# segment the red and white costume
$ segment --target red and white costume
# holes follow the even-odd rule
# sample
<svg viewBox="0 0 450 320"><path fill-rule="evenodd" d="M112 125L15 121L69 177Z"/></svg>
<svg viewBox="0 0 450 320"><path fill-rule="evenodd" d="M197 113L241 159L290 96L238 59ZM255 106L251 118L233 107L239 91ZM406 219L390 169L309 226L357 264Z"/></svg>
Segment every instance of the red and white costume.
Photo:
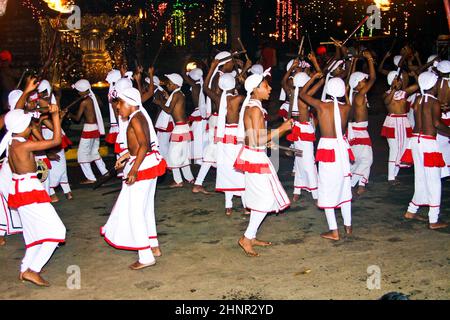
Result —
<svg viewBox="0 0 450 320"><path fill-rule="evenodd" d="M124 91L119 97L131 105L138 104L141 109L130 115L129 121L138 113L142 112L146 118L149 125L152 151L148 153L139 168L136 182L131 185L126 184L125 180L122 185L122 189L106 224L101 229L101 233L108 244L118 249L135 251L139 251L139 262L142 264L151 264L156 261L150 248L159 246L157 239L154 206L154 202L157 180L158 177L164 175L167 166L165 161L158 151L158 142L154 128L150 118L142 106L139 91L133 88ZM123 171L125 179L133 166L136 158L137 157L131 156Z"/></svg>
<svg viewBox="0 0 450 320"><path fill-rule="evenodd" d="M348 124L348 140L355 158L355 162L351 165L352 183L352 187L358 185L363 187L368 184L372 165L373 163L373 157L372 142L368 130L368 121L363 122L352 122Z"/></svg>
<svg viewBox="0 0 450 320"><path fill-rule="evenodd" d="M60 149L57 154L60 158L58 161L54 160L50 160L51 165L51 169L49 171L49 179L48 177L50 187L49 192L50 197L55 193L55 189L60 185L64 193L66 194L71 192L67 174L67 167L66 163L65 150L71 143L63 132L63 142ZM47 140L51 140L53 137L53 131L44 126L42 128L42 133L43 137Z"/></svg>
<svg viewBox="0 0 450 320"><path fill-rule="evenodd" d="M112 103L113 95L115 88L114 88L117 81L119 81L122 77L121 72L114 69L107 74L106 80L110 85L109 89L108 98L109 105L110 123L110 129L108 133L105 138L105 142L112 145L115 145L119 132L119 126L118 121L116 117L115 111L113 109Z"/></svg>
<svg viewBox="0 0 450 320"><path fill-rule="evenodd" d="M168 114L163 110L161 110L158 116L157 120L155 124L155 128L157 131L158 138L160 145L160 151L163 157L167 159L170 141L170 137L174 128L174 122L172 116Z"/></svg>
<svg viewBox="0 0 450 320"><path fill-rule="evenodd" d="M382 136L387 138L389 146L388 181L394 181L401 167L402 168L409 167L401 163L401 158L405 151L408 143L408 139L412 136L412 128L407 114L389 114L384 122L381 134ZM394 100L401 100L406 99L406 92L402 91L397 91L394 96Z"/></svg>
<svg viewBox="0 0 450 320"><path fill-rule="evenodd" d="M233 196L241 197L245 189L245 177L242 171L239 171L234 168L234 165L243 145L237 138L238 132L238 124L226 124L226 118L228 111L228 97L234 95L226 92L234 89L236 84L235 77L231 74L223 74L219 80L219 86L222 91L215 141L217 144L217 164L216 187L216 192L224 192L225 196L225 207L230 210L233 206ZM243 203L245 208L245 200L243 199Z"/></svg>
<svg viewBox="0 0 450 320"><path fill-rule="evenodd" d="M444 136L440 134L437 134L437 141L439 148L440 152L443 154L444 160L446 164L447 170L443 170L443 176L441 177L445 177L449 175L450 167L450 137ZM450 127L450 111L447 112L442 114L442 120L446 126Z"/></svg>
<svg viewBox="0 0 450 320"><path fill-rule="evenodd" d="M75 89L80 92L84 92L89 91L89 97L93 103L97 123L93 124L85 123L79 144L78 153L78 162L86 178L92 181L97 181L91 167L91 163L94 162L102 175L105 175L108 171L99 153L100 143L100 136L106 135L101 111L96 97L91 88L91 86L88 81L83 79L78 81L73 87Z"/></svg>

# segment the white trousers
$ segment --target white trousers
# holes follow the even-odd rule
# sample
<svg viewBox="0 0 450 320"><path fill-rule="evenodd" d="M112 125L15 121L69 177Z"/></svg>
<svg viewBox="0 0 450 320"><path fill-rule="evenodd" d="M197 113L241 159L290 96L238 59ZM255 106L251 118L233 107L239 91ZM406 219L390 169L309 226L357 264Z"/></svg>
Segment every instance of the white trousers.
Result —
<svg viewBox="0 0 450 320"><path fill-rule="evenodd" d="M183 179L182 174L187 181L190 182L194 181L195 179L191 171L190 165L185 167L181 168L181 170L178 168L172 169L173 175L173 176L175 183L179 184L183 182Z"/></svg>
<svg viewBox="0 0 450 320"><path fill-rule="evenodd" d="M27 249L26 248L25 256L22 261L21 272L25 272L28 268L33 271L39 273L52 256L58 245L58 243L50 242L45 242L45 243L38 245L33 246Z"/></svg>
<svg viewBox="0 0 450 320"><path fill-rule="evenodd" d="M195 185L202 186L207 175L212 165L211 163L207 163L203 162L199 171L197 178L195 182Z"/></svg>
<svg viewBox="0 0 450 320"><path fill-rule="evenodd" d="M247 239L251 240L256 239L256 235L259 228L261 224L265 218L267 214L267 213L256 212L252 210L248 227L244 235Z"/></svg>
<svg viewBox="0 0 450 320"><path fill-rule="evenodd" d="M96 178L92 170L91 164L89 163L80 163L80 166L84 174L87 179L92 181L96 181ZM108 171L106 168L106 166L103 160L101 158L97 160L96 159L95 163L97 167L101 174L101 175L105 175Z"/></svg>
<svg viewBox="0 0 450 320"><path fill-rule="evenodd" d="M246 208L245 204L245 200L243 194L243 192L227 191L224 192L225 196L225 207L226 209L230 209L233 208L233 198L235 195L241 197L242 204L244 208Z"/></svg>
<svg viewBox="0 0 450 320"><path fill-rule="evenodd" d="M344 221L344 225L348 227L352 226L351 225L351 202L348 202L341 205L341 213ZM325 209L325 213L327 221L329 228L329 230L333 230L333 231L338 229L335 213L335 209Z"/></svg>

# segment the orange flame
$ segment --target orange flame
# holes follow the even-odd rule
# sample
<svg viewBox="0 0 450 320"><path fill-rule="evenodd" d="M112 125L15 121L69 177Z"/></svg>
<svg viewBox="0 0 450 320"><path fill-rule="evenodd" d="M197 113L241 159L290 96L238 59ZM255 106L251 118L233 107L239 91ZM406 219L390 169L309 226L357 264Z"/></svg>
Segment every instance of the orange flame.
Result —
<svg viewBox="0 0 450 320"><path fill-rule="evenodd" d="M375 3L378 8L383 11L386 11L390 9L390 4L391 4L389 0L374 0Z"/></svg>
<svg viewBox="0 0 450 320"><path fill-rule="evenodd" d="M73 1L69 0L42 0L47 3L48 7L53 10L57 11L61 13L71 13L72 11L72 9Z"/></svg>

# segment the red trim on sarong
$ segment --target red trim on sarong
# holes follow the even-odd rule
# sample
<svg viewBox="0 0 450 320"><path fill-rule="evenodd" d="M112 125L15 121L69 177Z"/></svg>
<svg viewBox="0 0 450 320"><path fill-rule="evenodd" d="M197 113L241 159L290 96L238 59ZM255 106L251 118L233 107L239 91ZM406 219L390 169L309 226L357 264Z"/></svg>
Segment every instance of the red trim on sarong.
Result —
<svg viewBox="0 0 450 320"><path fill-rule="evenodd" d="M441 119L444 124L449 127L450 127L450 118L446 119Z"/></svg>
<svg viewBox="0 0 450 320"><path fill-rule="evenodd" d="M323 209L337 209L339 208L344 204L352 201L352 199L348 200L347 200L340 203L337 206L333 207L322 207L318 206L318 208Z"/></svg>
<svg viewBox="0 0 450 320"><path fill-rule="evenodd" d="M62 138L61 149L66 149L74 144L73 143L66 135L63 135Z"/></svg>
<svg viewBox="0 0 450 320"><path fill-rule="evenodd" d="M354 127L353 125L352 130L357 131L367 131L368 129L368 127Z"/></svg>
<svg viewBox="0 0 450 320"><path fill-rule="evenodd" d="M245 191L245 188L216 188L215 192L241 192Z"/></svg>
<svg viewBox="0 0 450 320"><path fill-rule="evenodd" d="M247 149L259 152L263 152L266 150L253 149L247 146L244 146L240 152L234 164L234 168L239 171L251 173L266 174L270 174L271 172L270 168L268 163L250 163L249 161L245 161L241 159L241 156L244 150L244 148Z"/></svg>
<svg viewBox="0 0 450 320"><path fill-rule="evenodd" d="M287 111L283 109L278 111L278 115L284 118L287 118L288 116L288 111Z"/></svg>
<svg viewBox="0 0 450 320"><path fill-rule="evenodd" d="M333 149L318 149L316 153L316 162L334 162L336 161L335 154L335 150Z"/></svg>
<svg viewBox="0 0 450 320"><path fill-rule="evenodd" d="M419 140L422 139L432 140L436 140L436 136L426 135L421 134L413 133L413 135L411 136L419 138Z"/></svg>
<svg viewBox="0 0 450 320"><path fill-rule="evenodd" d="M406 149L400 161L402 163L403 163L411 165L414 163L413 159L412 150L410 149Z"/></svg>
<svg viewBox="0 0 450 320"><path fill-rule="evenodd" d="M49 238L51 239L44 239L36 241L30 244L26 245L26 249L27 249L34 246L39 245L46 242L52 242L61 243L65 243L65 239L53 239Z"/></svg>
<svg viewBox="0 0 450 320"><path fill-rule="evenodd" d="M413 135L413 130L410 126L409 129L407 126L406 130L407 138L411 138Z"/></svg>
<svg viewBox="0 0 450 320"><path fill-rule="evenodd" d="M167 163L163 158L160 163L157 165L153 167L146 169L138 171L137 181L151 180L164 175L166 171L167 167Z"/></svg>
<svg viewBox="0 0 450 320"><path fill-rule="evenodd" d="M188 122L189 120L189 123L197 122L201 122L203 120L202 116L190 116Z"/></svg>
<svg viewBox="0 0 450 320"><path fill-rule="evenodd" d="M81 135L81 138L86 139L93 139L100 138L100 134L99 130L94 130L96 131L83 131Z"/></svg>
<svg viewBox="0 0 450 320"><path fill-rule="evenodd" d="M119 154L126 150L126 149L121 148L120 144L116 142L114 146L114 152L115 154Z"/></svg>
<svg viewBox="0 0 450 320"><path fill-rule="evenodd" d="M433 152L429 153L424 153L424 167L434 167L441 168L446 166L443 156L441 152Z"/></svg>
<svg viewBox="0 0 450 320"><path fill-rule="evenodd" d="M395 139L395 128L393 128L384 126L382 127L381 136L390 139Z"/></svg>
<svg viewBox="0 0 450 320"><path fill-rule="evenodd" d="M359 145L363 145L372 146L372 142L370 137L366 137L368 138L355 138L353 139L349 142L351 146Z"/></svg>
<svg viewBox="0 0 450 320"><path fill-rule="evenodd" d="M44 157L46 158L41 159L47 166L49 170L52 168L51 162L49 158L48 157Z"/></svg>
<svg viewBox="0 0 450 320"><path fill-rule="evenodd" d="M407 118L407 114L390 114L387 116L394 118Z"/></svg>
<svg viewBox="0 0 450 320"><path fill-rule="evenodd" d="M412 204L418 207L427 207L434 208L438 208L441 206L439 205L420 204L417 204L411 201Z"/></svg>
<svg viewBox="0 0 450 320"><path fill-rule="evenodd" d="M172 142L176 142L193 141L194 139L193 133L191 130L190 132L181 134L176 134L172 133L170 140Z"/></svg>
<svg viewBox="0 0 450 320"><path fill-rule="evenodd" d="M45 190L35 190L27 192L17 192L18 187L17 185L18 181L15 181L16 185L16 194L10 194L8 198L8 205L10 208L17 209L23 206L38 203L50 203L51 200L48 194Z"/></svg>
<svg viewBox="0 0 450 320"><path fill-rule="evenodd" d="M304 186L294 186L295 189L300 189L304 190L313 191L318 190L318 188L319 187L311 188Z"/></svg>
<svg viewBox="0 0 450 320"><path fill-rule="evenodd" d="M171 133L174 129L174 125L173 122L169 122L168 127L166 129L156 128L155 128L157 132Z"/></svg>
<svg viewBox="0 0 450 320"><path fill-rule="evenodd" d="M109 144L115 144L118 136L118 132L114 132L116 133L108 133L105 139L105 142Z"/></svg>
<svg viewBox="0 0 450 320"><path fill-rule="evenodd" d="M220 143L218 142L225 144L232 144L237 145L238 143L238 141L237 136L229 135L223 135L225 136L221 139L216 136L214 138L214 143Z"/></svg>

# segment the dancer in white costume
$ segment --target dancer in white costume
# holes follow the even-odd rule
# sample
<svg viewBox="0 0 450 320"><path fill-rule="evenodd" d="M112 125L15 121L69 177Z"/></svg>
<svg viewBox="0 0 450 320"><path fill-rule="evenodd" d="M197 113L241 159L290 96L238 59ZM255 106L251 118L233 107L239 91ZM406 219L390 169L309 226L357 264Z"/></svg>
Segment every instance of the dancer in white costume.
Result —
<svg viewBox="0 0 450 320"><path fill-rule="evenodd" d="M429 207L428 218L429 228L434 230L437 229L446 228L449 224L439 221L441 198L441 172L443 168L447 169L436 139L437 132L450 137L450 129L441 121L441 109L439 101L436 97L437 91L438 76L432 72L427 71L421 74L418 79L421 95L415 106L415 120L416 124L413 135L410 141L409 146L402 158L402 161L414 164L415 190L413 198L409 206L404 218L425 221L427 220L417 214L420 207Z"/></svg>
<svg viewBox="0 0 450 320"><path fill-rule="evenodd" d="M338 99L344 97L346 92L344 80L337 78L333 78L328 81L326 89L326 93L332 100L319 101L308 94L308 91L313 82L323 76L321 73L316 73L308 83L303 88L300 94L303 101L317 109L319 124L321 132L321 138L319 142L316 159L319 164L318 207L324 209L330 231L321 235L323 238L338 241L340 238L335 213L335 209L340 208L344 221L345 230L346 234L352 234L351 213L351 199L352 201L350 162L352 160L350 156L351 150L349 145L343 134L346 128L348 116L351 108L350 105L339 102Z"/></svg>
<svg viewBox="0 0 450 320"><path fill-rule="evenodd" d="M204 181L211 167L216 167L217 157L217 144L215 140L215 133L217 129L218 114L221 94L221 90L218 84L220 76L225 73L231 73L234 67L234 63L230 52L223 51L216 55L211 65L207 76L205 80L208 85L204 87L204 91L207 97L206 100L206 110L208 119L207 134L207 138L208 142L204 150L202 165L196 178L194 187L192 188L193 193L198 193L209 194L203 186Z"/></svg>
<svg viewBox="0 0 450 320"><path fill-rule="evenodd" d="M268 132L264 118L266 111L262 106L262 102L270 99L271 88L264 76L271 73L267 71L260 75L253 75L247 78L245 85L247 96L241 107L238 129L238 141L246 141L236 160L235 169L245 173L245 187L244 198L247 206L251 211L249 225L244 235L240 238L238 243L248 256L254 257L260 255L254 250L254 246L271 246L270 242L257 240L256 235L259 228L268 213L273 212L279 212L289 207L290 201L278 178L276 171L266 153L266 146L292 129L293 120L286 121L278 128Z"/></svg>
<svg viewBox="0 0 450 320"><path fill-rule="evenodd" d="M366 186L368 183L373 159L372 142L369 135L368 128L369 122L367 94L374 84L376 80L376 72L373 58L369 51L364 51L363 54L368 62L370 75L360 72L355 72L350 76L349 83L350 88L349 99L352 107L353 121L349 122L347 134L348 139L355 157L355 162L351 165L352 181L352 187L358 186L356 193L361 196L366 190Z"/></svg>
<svg viewBox="0 0 450 320"><path fill-rule="evenodd" d="M73 87L82 96L88 96L87 99L83 100L76 115L71 113L68 114L70 119L71 118L78 122L84 117L85 121L78 149L78 162L87 180L80 183L83 184L93 184L96 182L96 178L92 170L91 163L94 161L102 176L108 173L108 171L104 162L99 153L100 143L100 137L105 134L103 120L97 99L91 88L90 84L87 80L81 79Z"/></svg>
<svg viewBox="0 0 450 320"><path fill-rule="evenodd" d="M157 178L165 174L166 163L158 151L158 140L151 120L142 105L140 93L137 89L129 88L119 94L120 101L118 105L120 117L129 121L125 129L127 138L126 147L128 152L119 159L116 164L116 169L123 168L125 179L122 185L122 189L112 211L111 215L104 227L101 228L101 233L104 237L106 242L117 249L138 251L139 259L129 267L133 270L139 270L156 264L155 255L161 255L156 237L156 228L154 208L154 201Z"/></svg>
<svg viewBox="0 0 450 320"><path fill-rule="evenodd" d="M50 105L50 111L54 125L54 136L52 140L34 141L27 140L31 133L30 123L32 114L25 114L23 110L10 111L5 118L7 132L0 144L0 155L8 148L8 157L13 175L13 182L10 187L8 202L9 207L18 210L23 226L23 234L26 246L26 253L21 265L20 280L29 281L39 286L50 286L48 282L42 278L40 274L43 267L49 260L59 243L64 242L66 230L62 222L50 202L50 197L37 177L33 152L46 150L58 146L61 142L61 130L59 114L59 108L55 105Z"/></svg>

